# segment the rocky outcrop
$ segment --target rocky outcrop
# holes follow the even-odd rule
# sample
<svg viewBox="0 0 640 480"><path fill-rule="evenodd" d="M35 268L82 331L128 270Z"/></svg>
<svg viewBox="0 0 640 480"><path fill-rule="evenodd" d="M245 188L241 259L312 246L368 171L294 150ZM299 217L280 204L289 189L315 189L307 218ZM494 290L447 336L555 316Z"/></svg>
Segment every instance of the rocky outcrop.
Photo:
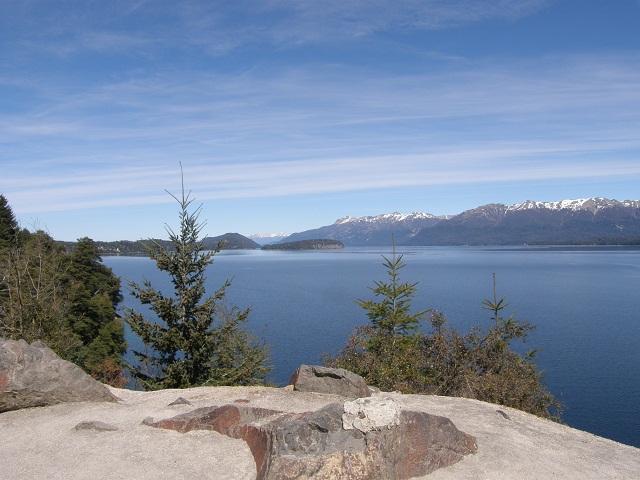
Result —
<svg viewBox="0 0 640 480"><path fill-rule="evenodd" d="M403 411L397 403L389 398L376 399L366 398L355 402L333 403L313 412L295 414L241 405L228 405L204 408L153 423L144 422L155 427L175 430L184 433L194 430L211 430L246 441L255 460L257 480L318 479L353 478L375 480L399 480L425 475L438 468L454 464L467 455L478 451L475 438L458 430L449 419L416 411Z"/></svg>
<svg viewBox="0 0 640 480"><path fill-rule="evenodd" d="M356 398L369 397L371 393L363 378L356 374L344 369L337 368L331 368L313 365L301 365L294 373L291 377L290 382L296 391L321 393L328 394L333 394L349 398Z"/></svg>
<svg viewBox="0 0 640 480"><path fill-rule="evenodd" d="M166 419L212 405L282 410L295 416L307 412L316 412L338 401L334 395L294 392L280 388L252 387L202 387L182 390L134 391L117 389L112 391L123 400L117 403L103 402L80 402L0 413L0 458L8 460L1 463L0 478L28 480L84 480L91 478L110 480L128 479L145 480L171 479L190 480L256 480L256 461L246 441L206 430L193 430L186 434L142 425L144 418ZM620 480L637 478L640 470L640 449L627 446L510 408L469 399L385 392L368 398L386 402L389 397L401 406L401 424L408 418L407 412L425 413L450 419L458 429L475 436L479 445L477 452L446 468L439 468L417 479L426 480L525 479L529 480L576 479ZM420 444L404 437L405 458L394 462L411 463L407 459ZM315 457L326 463L318 472L329 471L329 463L348 456L328 455ZM181 396L193 404L168 405ZM313 458L310 454L292 454L286 458ZM118 431L104 430L99 421L116 427ZM260 424L270 423L266 416L254 422ZM382 428L381 435L387 435L393 430Z"/></svg>
<svg viewBox="0 0 640 480"><path fill-rule="evenodd" d="M60 358L44 344L38 341L29 344L23 340L14 341L0 338L0 412L25 408L50 405L67 402L91 401L96 402L117 402L118 398L114 396L106 386L96 381L77 366Z"/></svg>

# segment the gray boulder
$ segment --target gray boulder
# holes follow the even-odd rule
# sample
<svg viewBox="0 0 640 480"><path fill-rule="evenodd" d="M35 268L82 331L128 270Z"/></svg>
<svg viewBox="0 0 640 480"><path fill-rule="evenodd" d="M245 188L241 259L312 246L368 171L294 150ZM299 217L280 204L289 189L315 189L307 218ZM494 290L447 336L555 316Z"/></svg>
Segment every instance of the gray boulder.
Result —
<svg viewBox="0 0 640 480"><path fill-rule="evenodd" d="M117 402L118 398L112 394L108 388L88 375L79 367L58 357L54 352L38 340L30 344L23 340L14 341L0 338L0 412L69 402L91 401L96 402Z"/></svg>
<svg viewBox="0 0 640 480"><path fill-rule="evenodd" d="M356 374L347 370L339 368L333 368L311 365L301 365L291 377L290 382L296 391L321 393L326 394L334 394L349 398L359 398L371 396L371 393L363 378Z"/></svg>

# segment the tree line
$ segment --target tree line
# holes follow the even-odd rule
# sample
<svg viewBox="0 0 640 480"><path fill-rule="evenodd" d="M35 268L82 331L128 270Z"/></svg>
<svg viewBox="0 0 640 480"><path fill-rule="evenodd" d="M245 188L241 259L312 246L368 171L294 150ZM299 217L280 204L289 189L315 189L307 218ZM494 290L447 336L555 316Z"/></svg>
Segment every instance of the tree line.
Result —
<svg viewBox="0 0 640 480"><path fill-rule="evenodd" d="M122 299L119 280L110 269L103 265L94 241L88 238L79 239L73 251L64 250L49 234L41 230L31 231L19 227L12 210L4 196L0 194L0 337L12 339L23 339L29 342L39 340L45 343L61 357L77 364L100 381L122 387L125 382L122 356L126 350L123 320L116 315L116 307Z"/></svg>
<svg viewBox="0 0 640 480"><path fill-rule="evenodd" d="M122 319L116 313L116 306L122 300L120 280L102 264L94 241L81 238L72 252L65 251L44 232L30 232L19 228L5 198L0 195L0 269L0 336L44 341L61 356L78 364L101 381L122 387L125 367L139 387L147 389L182 388L206 385L266 385L269 372L269 347L246 328L250 312L228 304L225 293L232 283L228 280L210 296L205 290L205 271L223 245L206 246L199 237L206 223L198 221L202 206L192 209L192 199L182 186L181 195L173 196L179 206L179 228L175 231L165 224L171 246L155 241L145 243L145 251L171 279L172 294L160 292L148 281L128 284L131 294L152 312L153 316L127 308ZM461 333L448 326L444 314L432 310L413 312L411 303L418 284L401 281L403 257L394 253L393 257L383 257L387 281L374 281L372 300L357 300L369 319L368 323L357 328L337 355L324 357L325 365L348 369L364 377L367 383L384 390L474 398L520 409L546 418L559 419L561 405L545 387L544 378L534 362L536 350L522 356L513 349L513 342L524 341L534 328L530 323L515 319L513 314L505 318L506 300L497 296L494 277L494 298L483 301L483 307L491 314L488 327L477 326L467 333ZM124 323L141 339L143 349L133 352L138 360L136 365L124 365Z"/></svg>

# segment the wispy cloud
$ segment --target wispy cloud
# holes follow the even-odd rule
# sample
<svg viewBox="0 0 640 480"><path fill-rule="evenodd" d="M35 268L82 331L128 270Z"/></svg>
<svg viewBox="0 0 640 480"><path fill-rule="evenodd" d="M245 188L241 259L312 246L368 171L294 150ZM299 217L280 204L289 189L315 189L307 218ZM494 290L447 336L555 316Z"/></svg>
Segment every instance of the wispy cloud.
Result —
<svg viewBox="0 0 640 480"><path fill-rule="evenodd" d="M88 51L107 51L146 55L159 49L184 50L195 46L218 56L242 47L270 44L281 47L312 43L323 43L364 36L389 30L436 30L491 20L512 20L531 14L549 4L551 0L465 0L454 2L439 0L329 0L320 1L276 0L255 1L251 0L197 2L184 0L177 9L175 2L166 0L132 3L122 0L64 8L64 1L55 7L45 1L27 1L0 6L0 26L15 31L19 49L44 51L62 56Z"/></svg>
<svg viewBox="0 0 640 480"><path fill-rule="evenodd" d="M640 120L640 74L636 67L640 59L634 54L615 58L594 56L589 57L545 59L507 68L490 64L472 65L454 72L425 72L405 75L344 67L313 65L308 68L292 68L279 71L254 71L252 75L205 72L185 72L181 75L141 75L123 82L107 82L87 88L47 81L30 83L31 96L41 99L35 108L23 107L13 113L0 113L0 138L5 141L31 138L75 137L83 143L128 139L191 140L237 146L247 151L247 140L276 149L306 144L313 150L349 135L351 144L359 138L378 137L379 141L410 138L418 134L425 139L421 145L418 138L404 147L428 148L431 137L445 135L481 139L509 134L528 138L533 135L572 136L577 139L586 134L601 138L613 130L632 143L635 137L625 134L637 127ZM0 80L0 87L17 83L6 77ZM458 121L454 129L447 121Z"/></svg>
<svg viewBox="0 0 640 480"><path fill-rule="evenodd" d="M217 164L189 161L185 168L185 176L191 188L197 191L199 200L216 199L259 198L418 186L451 185L558 179L605 178L640 175L640 163L633 159L610 162L571 157L575 152L565 145L518 145L508 146L493 144L480 149L466 150L462 147L418 155L374 156L302 159L291 161L270 161ZM50 175L31 174L28 182L11 176L5 180L13 186L6 192L21 208L21 213L102 207L128 206L166 203L171 200L162 193L167 186L176 184L178 164L169 164L132 167L93 166L91 170L68 170L65 176L52 180ZM537 158L555 160L551 162L535 162Z"/></svg>

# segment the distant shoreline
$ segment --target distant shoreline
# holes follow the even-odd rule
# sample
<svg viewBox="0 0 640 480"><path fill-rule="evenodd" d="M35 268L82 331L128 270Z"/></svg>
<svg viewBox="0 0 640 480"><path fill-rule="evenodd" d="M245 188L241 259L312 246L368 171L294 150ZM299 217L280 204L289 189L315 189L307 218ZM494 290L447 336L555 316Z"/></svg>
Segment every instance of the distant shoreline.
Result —
<svg viewBox="0 0 640 480"><path fill-rule="evenodd" d="M336 240L326 239L314 239L310 240L304 240L292 242L288 242L266 245L261 247L262 250L314 250L337 249L342 249L346 246L341 242Z"/></svg>

